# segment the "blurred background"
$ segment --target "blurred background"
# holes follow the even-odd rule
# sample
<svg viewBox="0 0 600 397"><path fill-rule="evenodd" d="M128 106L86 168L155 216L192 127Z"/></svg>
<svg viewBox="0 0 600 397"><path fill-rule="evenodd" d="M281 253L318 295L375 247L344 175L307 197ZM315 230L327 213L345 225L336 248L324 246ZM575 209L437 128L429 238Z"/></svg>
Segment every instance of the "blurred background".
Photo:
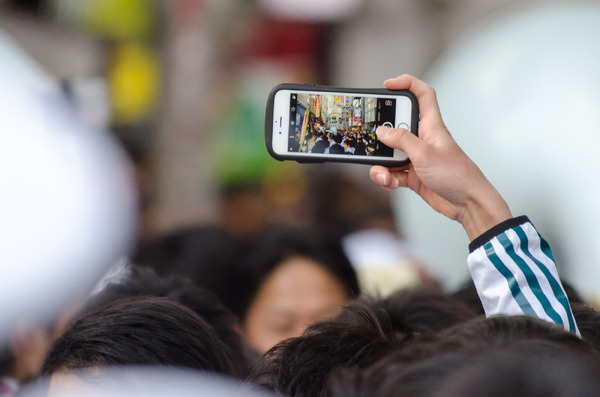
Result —
<svg viewBox="0 0 600 397"><path fill-rule="evenodd" d="M562 275L592 301L600 297L600 235L600 211L596 209L597 142L598 110L600 106L600 54L596 43L600 36L600 2L517 0L0 0L0 27L13 37L53 75L61 80L83 119L92 125L106 127L122 142L133 162L138 181L142 214L138 233L140 241L186 225L210 222L221 224L240 237L250 236L268 224L301 224L316 219L335 225L342 234L373 227L393 231L406 245L406 255L450 290L467 279L466 257L468 240L457 224L447 221L405 193L390 193L370 184L367 166L330 164L312 166L278 162L270 158L264 146L264 114L267 95L272 87L281 82L305 82L352 87L381 87L384 80L406 72L423 78L436 87L447 124L459 142L509 200L515 215L528 214L554 249Z"/></svg>

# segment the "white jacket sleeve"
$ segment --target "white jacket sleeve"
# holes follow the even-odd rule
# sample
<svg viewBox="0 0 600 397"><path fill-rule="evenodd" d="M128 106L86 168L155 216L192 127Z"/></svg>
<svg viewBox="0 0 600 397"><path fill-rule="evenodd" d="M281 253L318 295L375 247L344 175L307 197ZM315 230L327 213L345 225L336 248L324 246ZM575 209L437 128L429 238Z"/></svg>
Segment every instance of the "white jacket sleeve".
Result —
<svg viewBox="0 0 600 397"><path fill-rule="evenodd" d="M513 315L529 315L555 323L580 336L566 293L562 286L549 245L539 234L527 217L523 216L501 223L473 241L469 247L468 266L487 317L498 314Z"/></svg>

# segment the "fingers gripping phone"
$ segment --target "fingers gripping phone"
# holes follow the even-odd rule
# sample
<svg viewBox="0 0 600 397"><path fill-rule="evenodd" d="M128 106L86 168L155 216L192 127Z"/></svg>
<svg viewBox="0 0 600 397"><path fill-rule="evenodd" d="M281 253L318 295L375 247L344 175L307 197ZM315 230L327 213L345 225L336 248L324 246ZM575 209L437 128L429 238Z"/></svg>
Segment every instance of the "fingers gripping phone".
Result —
<svg viewBox="0 0 600 397"><path fill-rule="evenodd" d="M411 92L403 90L394 91L383 89L355 89L321 86L310 84L282 84L275 87L270 93L267 105L265 129L267 149L274 159L313 163L327 161L386 165L384 166L406 166L410 161L404 152L389 147L378 141L375 131L380 126L404 128L417 135L419 112L417 100Z"/></svg>

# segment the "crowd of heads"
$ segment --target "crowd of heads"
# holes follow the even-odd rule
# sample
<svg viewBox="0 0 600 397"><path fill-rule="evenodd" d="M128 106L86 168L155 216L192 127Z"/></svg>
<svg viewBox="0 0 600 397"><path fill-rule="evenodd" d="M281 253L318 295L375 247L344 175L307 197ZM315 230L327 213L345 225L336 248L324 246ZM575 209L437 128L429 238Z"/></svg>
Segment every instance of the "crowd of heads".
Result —
<svg viewBox="0 0 600 397"><path fill-rule="evenodd" d="M377 149L378 142L375 133L364 129L360 127L346 129L326 130L318 124L309 129L304 139L308 153L313 153L365 155L372 155Z"/></svg>
<svg viewBox="0 0 600 397"><path fill-rule="evenodd" d="M363 202L374 203L373 195L357 202L339 199L333 190L322 190L320 224L266 228L243 241L218 225L191 226L138 244L136 252L92 292L87 290L51 322L24 313L0 345L0 395L14 395L13 384L40 385L46 396L118 395L111 392L122 381L133 387L154 387L153 379L141 379L138 368L185 369L200 379L227 379L255 392L294 397L464 396L499 395L541 396L558 395L583 396L600 395L600 312L580 299L575 289L567 289L582 338L555 324L529 316L485 316L472 283L450 295L434 284L399 290L387 296L362 295L359 278L342 245L342 236L360 225L350 214L359 212ZM314 130L314 141L329 141L328 151L354 149L354 154L368 153L374 139L372 133L355 130L331 132ZM122 243L120 234L109 228L93 245ZM348 223L336 222L335 209L343 208L344 200L352 205L341 217ZM67 239L69 251L76 251L81 239ZM104 259L90 249L90 263ZM70 270L90 270L85 262ZM95 219L87 225L97 227L101 219ZM53 269L51 261L45 261L43 266ZM18 257L10 266L19 267ZM336 223L336 231L326 227ZM167 391L159 395L178 395ZM5 302L4 309L15 303ZM81 286L65 285L65 289Z"/></svg>
<svg viewBox="0 0 600 397"><path fill-rule="evenodd" d="M574 296L571 302L582 338L554 324L528 316L500 316L485 318L472 282L449 294L433 284L401 289L388 296L361 296L359 281L340 244L338 235L303 227L281 227L266 229L255 240L243 243L217 226L174 232L140 245L132 263L79 306L49 349L38 374L48 383L49 396L60 395L76 379L96 386L107 368L147 365L169 368L184 368L230 378L258 392L289 396L359 397L364 396L520 395L525 396L567 395L580 396L593 395L600 391L600 312L581 301L573 287L565 286ZM215 238L187 244L208 229ZM189 263L203 258L197 269Z"/></svg>

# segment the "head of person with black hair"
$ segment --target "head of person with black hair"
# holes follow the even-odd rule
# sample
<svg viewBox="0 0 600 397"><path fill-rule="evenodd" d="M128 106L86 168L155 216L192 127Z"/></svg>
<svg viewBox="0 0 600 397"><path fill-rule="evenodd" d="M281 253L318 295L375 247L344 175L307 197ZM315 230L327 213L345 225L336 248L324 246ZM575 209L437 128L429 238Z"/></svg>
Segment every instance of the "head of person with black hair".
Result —
<svg viewBox="0 0 600 397"><path fill-rule="evenodd" d="M247 348L244 343L240 331L240 325L236 316L209 290L199 287L190 279L180 276L159 277L151 268L133 265L128 270L128 274L116 281L108 283L104 288L89 299L82 312L89 312L116 300L137 296L147 296L166 297L172 299L195 312L214 329L217 335L229 348L235 360L234 364L238 367L237 371L242 377L246 375L249 369L249 362L247 358Z"/></svg>
<svg viewBox="0 0 600 397"><path fill-rule="evenodd" d="M343 154L344 152L344 148L341 143L342 143L343 138L342 134L337 134L332 133L331 136L331 145L329 148L329 153L334 154Z"/></svg>
<svg viewBox="0 0 600 397"><path fill-rule="evenodd" d="M312 324L301 336L284 340L270 350L259 363L249 381L265 388L290 397L329 396L328 378L337 369L346 367L367 368L392 351L400 347L403 341L402 337L389 337L386 328L366 305L356 302L345 307L343 319L332 319Z"/></svg>
<svg viewBox="0 0 600 397"><path fill-rule="evenodd" d="M332 154L344 154L345 152L344 148L339 144L338 143L334 143L329 149L329 153Z"/></svg>
<svg viewBox="0 0 600 397"><path fill-rule="evenodd" d="M400 289L383 299L365 298L365 302L380 316L384 315L388 318L394 331L406 334L437 333L456 325L461 324L478 316L467 304L447 296L438 287L431 285L417 287Z"/></svg>
<svg viewBox="0 0 600 397"><path fill-rule="evenodd" d="M220 268L229 267L238 260L242 250L242 242L235 236L223 227L213 224L197 224L179 228L141 242L136 249L131 261L136 264L153 268L160 276L180 275L190 279L200 286L211 290L218 295L230 285L224 285L219 277L214 277Z"/></svg>
<svg viewBox="0 0 600 397"><path fill-rule="evenodd" d="M542 340L534 340L529 348L524 348L528 343L521 342L500 348L488 346L477 350L442 352L420 360L410 362L399 360L392 355L385 357L365 370L355 368L342 368L330 375L327 387L330 397L395 397L474 396L587 396L598 395L600 388L599 362L593 358L558 343Z"/></svg>
<svg viewBox="0 0 600 397"><path fill-rule="evenodd" d="M78 370L87 369L93 372L101 372L103 367L138 365L177 367L208 371L239 378L238 367L229 347L221 341L212 327L193 311L169 298L163 297L139 296L117 300L79 317L53 344L47 356L41 374L51 376L50 387L63 379L62 375L67 375Z"/></svg>
<svg viewBox="0 0 600 397"><path fill-rule="evenodd" d="M344 152L354 154L356 145L356 138L352 137L346 137L343 142Z"/></svg>
<svg viewBox="0 0 600 397"><path fill-rule="evenodd" d="M560 356L564 351L594 361L598 361L598 356L589 344L572 333L557 325L540 319L524 316L497 316L489 318L478 317L454 326L435 334L418 335L407 340L402 349L389 355L376 365L366 376L372 378L380 376L380 382L388 382L387 378L396 379L397 374L411 368L419 374L420 363L432 361L431 368L425 363L423 368L428 368L422 375L425 380L431 375L449 372L450 368L445 368L444 360L454 360L454 355L458 355L464 361L466 356L492 349L513 349L524 354L543 354L549 356ZM418 385L420 376L408 372L407 379L415 379ZM441 362L436 361L436 357L446 356Z"/></svg>
<svg viewBox="0 0 600 397"><path fill-rule="evenodd" d="M324 139L318 140L312 148L311 152L314 153L324 153L325 151L329 146L329 142L325 137Z"/></svg>
<svg viewBox="0 0 600 397"><path fill-rule="evenodd" d="M356 141L354 154L359 155L366 155L366 145L364 139L360 138Z"/></svg>
<svg viewBox="0 0 600 397"><path fill-rule="evenodd" d="M478 354L467 362L457 366L439 385L434 393L429 394L433 397L452 395L466 397L484 396L493 397L516 395L526 397L566 396L579 397L600 395L600 366L598 362L575 354L567 349L560 349L553 354L544 354L544 352L525 352L512 349L500 350L496 349L486 354Z"/></svg>
<svg viewBox="0 0 600 397"><path fill-rule="evenodd" d="M223 302L239 316L247 342L259 353L264 353L280 341L290 337L299 336L308 325L323 319L337 316L341 311L343 306L360 293L356 274L344 252L338 236L318 227L298 227L276 226L261 233L251 247L244 261L223 273L231 285L229 293L223 296Z"/></svg>
<svg viewBox="0 0 600 397"><path fill-rule="evenodd" d="M516 359L515 365L521 360L531 358L529 371L535 371L536 366L549 360L582 363L581 368L591 365L596 369L600 363L598 356L589 345L573 334L554 324L528 316L505 316L490 318L478 318L448 329L438 334L437 338L412 338L399 349L386 356L365 370L359 370L355 368L342 368L331 375L328 386L332 397L372 396L370 397L399 396L464 395L460 393L450 393L444 384L446 379L450 378L456 373L461 373L463 367L477 368L476 362L494 362L488 356L495 357L499 353L509 354ZM488 393L482 393L478 395L491 395ZM517 395L508 393L499 395ZM548 393L547 395L565 395Z"/></svg>
<svg viewBox="0 0 600 397"><path fill-rule="evenodd" d="M450 328L440 334L439 344L434 348L439 351L475 350L486 347L503 347L513 345L517 343L521 344L523 349L527 349L535 341L546 341L567 347L572 350L578 351L586 355L596 355L589 344L571 332L566 331L563 327L548 321L525 315L512 316L498 315L489 318L479 317L462 324Z"/></svg>

